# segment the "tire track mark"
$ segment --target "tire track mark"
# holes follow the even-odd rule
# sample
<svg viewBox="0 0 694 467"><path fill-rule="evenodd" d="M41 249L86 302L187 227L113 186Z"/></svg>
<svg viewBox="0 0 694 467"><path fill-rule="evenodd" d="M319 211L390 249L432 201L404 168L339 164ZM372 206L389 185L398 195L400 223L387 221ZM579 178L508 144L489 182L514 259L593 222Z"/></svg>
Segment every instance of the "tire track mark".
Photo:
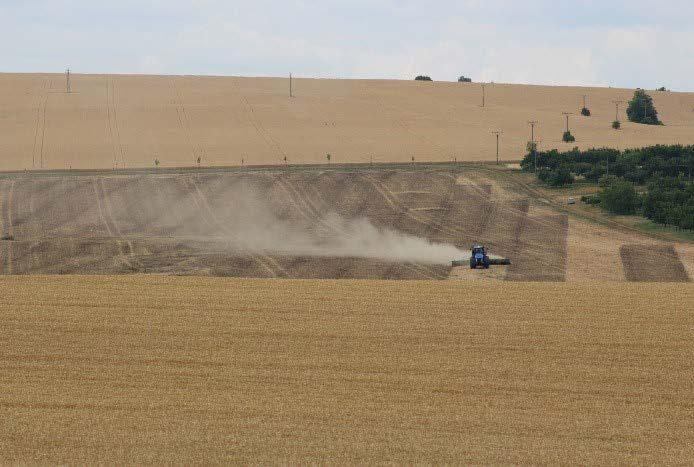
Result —
<svg viewBox="0 0 694 467"><path fill-rule="evenodd" d="M132 264L125 253L121 241L120 236L116 236L117 229L107 214L105 205L105 195L102 184L100 183L101 179L96 178L92 178L93 187L96 198L99 215L102 222L106 228L109 235L116 243L119 255L126 264L132 267Z"/></svg>
<svg viewBox="0 0 694 467"><path fill-rule="evenodd" d="M287 154L276 140L270 133L254 116L254 109L245 96L242 96L240 99L245 109L248 120L255 129L259 136L263 139L270 149L277 153L277 154L283 158L288 158Z"/></svg>
<svg viewBox="0 0 694 467"><path fill-rule="evenodd" d="M45 114L45 109L48 96L46 91L48 85L48 81L44 80L41 87L36 109L35 128L32 150L32 168L36 168L36 162L37 150L39 146L38 140L39 134L43 134L42 128L45 121L45 116L42 121L42 115Z"/></svg>
<svg viewBox="0 0 694 467"><path fill-rule="evenodd" d="M390 191L387 187L380 182L369 175L365 175L361 178L368 182L384 199L389 207L396 212L404 215L415 222L430 229L435 230L445 235L456 237L463 233L457 229L452 229L437 222L426 216L413 214L408 207L403 205Z"/></svg>
<svg viewBox="0 0 694 467"><path fill-rule="evenodd" d="M2 223L2 236L7 240L1 240L4 252L2 264L4 270L4 274L11 275L14 273L14 254L13 239L14 235L12 217L12 208L15 184L15 179L10 182L6 180L3 184ZM9 182L9 190L7 187Z"/></svg>
<svg viewBox="0 0 694 467"><path fill-rule="evenodd" d="M111 96L112 112L114 124L116 135L116 139L119 152L121 159L121 167L125 168L125 150L122 143L120 132L120 126L118 122L118 117L116 101L116 92L115 83L111 79Z"/></svg>
<svg viewBox="0 0 694 467"><path fill-rule="evenodd" d="M344 235L345 233L341 227L327 221L321 214L319 209L314 205L309 196L304 193L295 185L278 177L273 177L277 184L281 186L297 209L305 218L311 222L322 225L339 235ZM408 270L416 275L424 277L428 279L441 279L440 275L434 274L427 268L417 263L404 263L400 266Z"/></svg>
<svg viewBox="0 0 694 467"><path fill-rule="evenodd" d="M117 156L115 140L112 122L111 111L110 84L110 80L106 80L106 100L107 120L107 124L113 157L113 164L114 170L117 166Z"/></svg>
<svg viewBox="0 0 694 467"><path fill-rule="evenodd" d="M49 98L48 87L48 80L44 80L41 89L42 95L40 96L36 111L35 128L34 140L32 150L32 168L36 168L37 158L39 163L39 167L43 169L43 159L46 124L47 103Z"/></svg>
<svg viewBox="0 0 694 467"><path fill-rule="evenodd" d="M111 196L106 193L105 187L105 183L103 178L99 179L99 180L103 197L103 204L105 208L106 215L112 226L117 236L123 241L125 246L127 246L128 250L128 255L131 259L135 260L135 255L134 248L132 242L123 235L115 220L115 217L113 213L113 207L111 203ZM130 263L131 267L133 265Z"/></svg>
<svg viewBox="0 0 694 467"><path fill-rule="evenodd" d="M187 112L183 103L182 95L178 87L176 86L175 79L171 78L171 82L176 110L180 128L182 129L186 140L191 149L194 160L202 157L202 150L198 143L194 142L192 135L192 122Z"/></svg>
<svg viewBox="0 0 694 467"><path fill-rule="evenodd" d="M207 212L213 223L208 222L210 225L228 233L228 231L216 215L212 209L209 201L197 184L194 177L187 177L183 179L187 183L191 190L190 192L196 205L203 211ZM270 256L262 254L252 254L248 255L264 269L269 272L272 277L290 277L287 272L275 259Z"/></svg>

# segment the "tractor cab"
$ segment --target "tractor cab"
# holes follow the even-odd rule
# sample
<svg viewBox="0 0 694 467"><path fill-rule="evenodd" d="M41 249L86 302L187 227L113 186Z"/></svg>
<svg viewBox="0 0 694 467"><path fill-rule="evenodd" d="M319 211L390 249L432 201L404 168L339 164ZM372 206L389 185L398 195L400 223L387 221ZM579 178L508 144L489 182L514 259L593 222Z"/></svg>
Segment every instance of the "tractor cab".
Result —
<svg viewBox="0 0 694 467"><path fill-rule="evenodd" d="M490 263L485 247L481 245L473 245L471 249L470 264L470 268L474 269L481 267L488 270Z"/></svg>

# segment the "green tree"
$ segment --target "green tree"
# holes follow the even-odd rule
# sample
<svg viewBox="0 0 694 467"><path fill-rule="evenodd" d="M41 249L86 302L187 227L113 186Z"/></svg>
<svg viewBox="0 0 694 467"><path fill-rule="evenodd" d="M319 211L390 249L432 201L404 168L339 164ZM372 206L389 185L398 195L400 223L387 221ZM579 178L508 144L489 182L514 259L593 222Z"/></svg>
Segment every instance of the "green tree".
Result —
<svg viewBox="0 0 694 467"><path fill-rule="evenodd" d="M416 81L433 81L429 76L421 75L420 75L415 78Z"/></svg>
<svg viewBox="0 0 694 467"><path fill-rule="evenodd" d="M560 166L555 169L551 170L544 173L544 182L553 187L561 187L573 183L575 179L570 170L567 166ZM539 175L543 175L542 173Z"/></svg>
<svg viewBox="0 0 694 467"><path fill-rule="evenodd" d="M637 89L632 99L629 103L627 110L627 114L629 121L637 123L652 125L662 125L662 122L658 118L658 113L653 104L652 97L647 94L643 89Z"/></svg>
<svg viewBox="0 0 694 467"><path fill-rule="evenodd" d="M634 187L631 183L621 180L617 180L604 189L600 196L601 203L601 207L606 210L613 213L626 215L635 213L639 203L639 196Z"/></svg>
<svg viewBox="0 0 694 467"><path fill-rule="evenodd" d="M570 131L566 131L563 135L562 140L567 143L574 142L575 142L575 138L571 133Z"/></svg>
<svg viewBox="0 0 694 467"><path fill-rule="evenodd" d="M465 83L471 83L472 81L472 79L468 77L462 76L458 79L458 82Z"/></svg>

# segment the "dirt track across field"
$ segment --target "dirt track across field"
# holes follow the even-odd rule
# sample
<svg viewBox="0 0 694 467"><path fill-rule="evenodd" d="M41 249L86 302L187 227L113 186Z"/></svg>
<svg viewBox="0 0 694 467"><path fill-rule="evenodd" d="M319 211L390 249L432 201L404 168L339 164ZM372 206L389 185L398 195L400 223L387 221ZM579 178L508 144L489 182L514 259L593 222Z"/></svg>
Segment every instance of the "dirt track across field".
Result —
<svg viewBox="0 0 694 467"><path fill-rule="evenodd" d="M611 280L688 281L691 245L674 245L572 219L520 190L505 178L496 179L485 170L462 166L438 169L278 170L119 174L96 173L77 175L55 174L9 176L0 180L0 197L3 235L11 235L14 240L0 242L0 272L7 274L118 274L145 273L247 277L401 279L483 278L516 281ZM411 244L393 255L381 255L363 234L364 228L467 250L472 243L484 243L494 255L510 258L513 264L484 272L448 267L451 256L436 264L419 255L409 259ZM658 255L658 268L639 262L631 244L673 253ZM322 248L336 239L350 249ZM676 246L683 254L674 254Z"/></svg>
<svg viewBox="0 0 694 467"><path fill-rule="evenodd" d="M163 167L195 166L199 157L203 166L217 166L275 164L313 164L326 162L328 153L336 163L349 163L426 161L492 161L496 156L493 131L502 129L501 159L518 160L523 156L530 136L529 120L539 121L535 134L542 148L639 147L657 144L694 144L694 93L650 92L664 126L647 126L627 123L623 105L621 110L622 130L614 131L610 126L615 117L614 100L629 101L634 90L619 89L486 84L486 107L481 107L481 84L362 80L295 79L295 98L288 97L288 80L280 78L72 75L72 94L65 93L65 76L44 74L0 74L0 101L4 106L0 118L0 170L47 169L94 169L152 167L157 158ZM561 141L565 122L562 112L575 112L570 124L577 141L569 146ZM584 95L588 95L591 118L578 116Z"/></svg>

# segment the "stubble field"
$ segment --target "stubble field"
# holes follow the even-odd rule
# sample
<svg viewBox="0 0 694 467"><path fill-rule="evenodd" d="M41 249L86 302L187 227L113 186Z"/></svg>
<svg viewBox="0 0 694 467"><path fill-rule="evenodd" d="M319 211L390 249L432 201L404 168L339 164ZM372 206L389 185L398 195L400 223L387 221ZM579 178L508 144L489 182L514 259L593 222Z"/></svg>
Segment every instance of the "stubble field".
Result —
<svg viewBox="0 0 694 467"><path fill-rule="evenodd" d="M0 279L0 342L0 463L107 463L324 462L353 463L402 462L526 464L530 463L621 464L651 463L686 464L694 459L692 422L694 355L694 289L691 284L483 284L446 282L296 281L121 276L115 277L8 277Z"/></svg>
<svg viewBox="0 0 694 467"><path fill-rule="evenodd" d="M228 77L73 75L71 95L65 92L65 77L58 74L0 74L0 101L4 102L0 120L0 170L136 167L152 167L156 158L164 166L193 166L200 157L202 166L277 164L306 164L325 163L328 152L336 163L394 162L423 161L489 161L495 158L495 139L491 132L502 129L501 156L504 160L520 160L530 137L529 120L539 121L535 136L541 148L636 147L657 144L694 144L694 93L651 92L665 127L652 127L627 123L623 104L620 119L625 122L621 132L610 129L615 116L614 100L629 101L634 91L626 89L563 87L487 84L485 107L481 107L482 85L438 82L308 79L294 80L295 98L288 97L288 79ZM571 128L578 141L570 146L560 142L565 123L562 112L573 112ZM578 116L585 94L592 113L590 119Z"/></svg>

